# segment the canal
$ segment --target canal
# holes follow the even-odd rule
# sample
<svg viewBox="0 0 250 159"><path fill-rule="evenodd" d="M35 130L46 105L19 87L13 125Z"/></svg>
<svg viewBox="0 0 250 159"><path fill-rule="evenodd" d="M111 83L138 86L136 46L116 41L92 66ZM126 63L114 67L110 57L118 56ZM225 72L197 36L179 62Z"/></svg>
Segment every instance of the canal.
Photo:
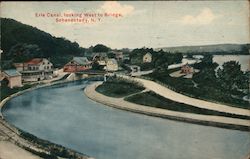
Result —
<svg viewBox="0 0 250 159"><path fill-rule="evenodd" d="M17 127L38 137L64 146L78 151L99 159L167 159L185 159L189 158L196 159L242 159L249 153L250 141L250 133L246 132L198 125L153 117L124 111L109 107L95 102L87 98L83 92L84 87L92 81L83 80L75 82L56 85L35 90L14 98L7 103L3 110L3 114L6 120Z"/></svg>

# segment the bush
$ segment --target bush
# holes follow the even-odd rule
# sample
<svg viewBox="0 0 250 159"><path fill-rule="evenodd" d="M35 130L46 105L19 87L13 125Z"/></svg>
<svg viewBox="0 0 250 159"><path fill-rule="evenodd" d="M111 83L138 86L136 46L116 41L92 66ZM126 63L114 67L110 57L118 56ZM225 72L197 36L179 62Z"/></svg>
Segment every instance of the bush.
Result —
<svg viewBox="0 0 250 159"><path fill-rule="evenodd" d="M18 92L32 87L33 86L35 85L33 84L34 85L27 84L22 87L14 88L12 88L12 89L8 87L6 83L4 82L5 83L1 83L0 92L1 90L1 100L2 100L7 97Z"/></svg>

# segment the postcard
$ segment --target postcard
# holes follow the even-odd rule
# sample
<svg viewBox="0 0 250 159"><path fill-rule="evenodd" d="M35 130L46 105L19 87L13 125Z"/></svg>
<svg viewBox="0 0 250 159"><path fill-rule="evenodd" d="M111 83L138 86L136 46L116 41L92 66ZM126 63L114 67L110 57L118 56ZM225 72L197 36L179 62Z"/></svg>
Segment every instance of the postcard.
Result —
<svg viewBox="0 0 250 159"><path fill-rule="evenodd" d="M0 6L1 24L1 47L0 134L0 159L59 159L63 158L76 159L209 159L250 159L250 96L249 91L250 59L249 0L240 1L79 1L20 1L12 2L2 1Z"/></svg>

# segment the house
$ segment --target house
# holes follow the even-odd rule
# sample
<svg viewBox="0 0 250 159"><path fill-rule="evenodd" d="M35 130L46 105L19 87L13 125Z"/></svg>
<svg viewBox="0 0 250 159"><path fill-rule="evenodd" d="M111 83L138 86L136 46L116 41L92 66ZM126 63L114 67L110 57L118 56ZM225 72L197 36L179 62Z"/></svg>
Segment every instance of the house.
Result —
<svg viewBox="0 0 250 159"><path fill-rule="evenodd" d="M78 72L90 69L92 68L92 63L85 57L74 57L71 61L66 64L63 69L65 73L66 72Z"/></svg>
<svg viewBox="0 0 250 159"><path fill-rule="evenodd" d="M106 65L106 62L108 59L107 53L103 52L99 52L101 53L93 53L92 57L92 61L95 62L97 62L99 65L104 66Z"/></svg>
<svg viewBox="0 0 250 159"><path fill-rule="evenodd" d="M143 57L143 63L151 63L152 61L152 54L148 52L149 53L146 53Z"/></svg>
<svg viewBox="0 0 250 159"><path fill-rule="evenodd" d="M187 64L186 64L182 66L181 69L181 73L183 73L187 75L188 74L193 74L194 72L194 68Z"/></svg>
<svg viewBox="0 0 250 159"><path fill-rule="evenodd" d="M193 78L193 76L194 74L199 72L201 70L195 69L192 67L187 63L188 64L183 65L180 69L180 70L173 72L169 74L171 77L177 78L181 77L186 78Z"/></svg>
<svg viewBox="0 0 250 159"><path fill-rule="evenodd" d="M22 78L20 73L15 69L11 69L3 71L1 77L2 75L3 79L1 81L5 79L8 81L8 87L12 88L11 89L15 87L22 87Z"/></svg>
<svg viewBox="0 0 250 159"><path fill-rule="evenodd" d="M101 61L99 60L105 61L108 57L106 52L100 52L98 53L93 53L92 56L92 61Z"/></svg>
<svg viewBox="0 0 250 159"><path fill-rule="evenodd" d="M51 79L53 76L53 65L48 59L44 58L35 58L23 63L15 63L14 65L19 72L21 73L22 77L22 81L26 82L41 81L39 80Z"/></svg>
<svg viewBox="0 0 250 159"><path fill-rule="evenodd" d="M118 69L118 64L116 59L112 58L110 59L108 59L106 63L106 66L103 68L107 71L117 71Z"/></svg>

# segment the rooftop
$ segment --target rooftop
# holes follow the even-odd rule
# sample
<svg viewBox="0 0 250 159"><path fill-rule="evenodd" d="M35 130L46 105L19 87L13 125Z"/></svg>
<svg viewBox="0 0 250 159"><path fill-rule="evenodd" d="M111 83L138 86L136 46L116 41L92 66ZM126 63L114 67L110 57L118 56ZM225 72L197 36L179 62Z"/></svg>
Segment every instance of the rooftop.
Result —
<svg viewBox="0 0 250 159"><path fill-rule="evenodd" d="M113 58L109 59L108 58L108 62L112 63L113 64L117 64L117 60Z"/></svg>
<svg viewBox="0 0 250 159"><path fill-rule="evenodd" d="M74 56L73 61L77 62L77 63L82 65L89 64L89 60L85 57L75 57Z"/></svg>
<svg viewBox="0 0 250 159"><path fill-rule="evenodd" d="M24 63L26 64L38 64L42 62L43 60L43 58L35 58L30 60L26 62Z"/></svg>
<svg viewBox="0 0 250 159"><path fill-rule="evenodd" d="M9 76L11 77L12 76L20 76L21 74L15 69L8 69L10 70L5 70L4 73Z"/></svg>

